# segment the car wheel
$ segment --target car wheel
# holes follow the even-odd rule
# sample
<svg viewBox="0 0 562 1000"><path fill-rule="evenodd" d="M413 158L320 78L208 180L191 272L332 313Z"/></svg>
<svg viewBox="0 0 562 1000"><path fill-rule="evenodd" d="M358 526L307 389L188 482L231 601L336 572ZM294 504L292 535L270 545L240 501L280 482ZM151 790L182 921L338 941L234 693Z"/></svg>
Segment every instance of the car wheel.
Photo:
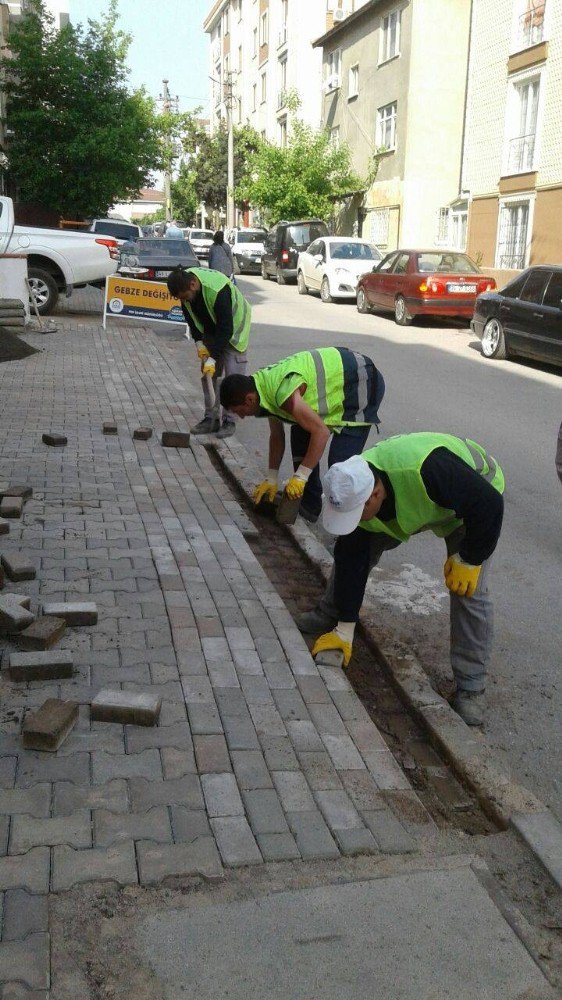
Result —
<svg viewBox="0 0 562 1000"><path fill-rule="evenodd" d="M395 311L394 311L396 323L401 326L406 326L411 324L413 318L408 311L404 297L400 295L395 299Z"/></svg>
<svg viewBox="0 0 562 1000"><path fill-rule="evenodd" d="M357 291L356 303L358 312L365 314L370 312L371 310L369 305L363 288L359 288Z"/></svg>
<svg viewBox="0 0 562 1000"><path fill-rule="evenodd" d="M332 297L330 293L330 287L328 278L325 276L322 280L320 291L320 296L323 303L329 303L333 301Z"/></svg>
<svg viewBox="0 0 562 1000"><path fill-rule="evenodd" d="M240 267L237 256L234 256L233 261L233 271L235 275L239 275L241 272Z"/></svg>
<svg viewBox="0 0 562 1000"><path fill-rule="evenodd" d="M483 330L481 342L481 347L482 353L486 358L501 360L507 358L507 353L503 328L501 322L495 318L491 318L486 323Z"/></svg>
<svg viewBox="0 0 562 1000"><path fill-rule="evenodd" d="M277 284L280 285L285 285L286 283L286 279L283 273L279 267L277 267L276 276Z"/></svg>
<svg viewBox="0 0 562 1000"><path fill-rule="evenodd" d="M266 268L265 263L262 263L261 268L261 275L264 280L268 280L269 276L267 271Z"/></svg>
<svg viewBox="0 0 562 1000"><path fill-rule="evenodd" d="M303 273L299 269L297 277L297 286L299 294L304 295L308 294L308 288L305 282Z"/></svg>
<svg viewBox="0 0 562 1000"><path fill-rule="evenodd" d="M57 303L59 295L57 284L51 273L41 268L33 267L29 267L28 274L29 285L32 291L36 306L40 315L48 315L53 311ZM30 298L30 306L33 311L33 302Z"/></svg>

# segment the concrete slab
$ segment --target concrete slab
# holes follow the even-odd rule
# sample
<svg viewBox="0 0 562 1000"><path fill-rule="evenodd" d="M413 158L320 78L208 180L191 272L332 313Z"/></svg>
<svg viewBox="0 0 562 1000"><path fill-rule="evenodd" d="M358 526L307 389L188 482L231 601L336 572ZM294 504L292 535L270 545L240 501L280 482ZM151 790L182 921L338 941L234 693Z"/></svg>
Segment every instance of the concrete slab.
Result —
<svg viewBox="0 0 562 1000"><path fill-rule="evenodd" d="M383 997L387 1000L473 1000L520 1000L525 995L537 1000L554 1000L555 993L477 879L473 871L468 867L455 871L426 871L299 891L281 892L248 900L214 904L193 898L186 909L146 917L136 931L136 946L163 982L165 996L171 1000L184 995L216 1000L296 1000L301 997L310 1000L365 1000L366 996Z"/></svg>

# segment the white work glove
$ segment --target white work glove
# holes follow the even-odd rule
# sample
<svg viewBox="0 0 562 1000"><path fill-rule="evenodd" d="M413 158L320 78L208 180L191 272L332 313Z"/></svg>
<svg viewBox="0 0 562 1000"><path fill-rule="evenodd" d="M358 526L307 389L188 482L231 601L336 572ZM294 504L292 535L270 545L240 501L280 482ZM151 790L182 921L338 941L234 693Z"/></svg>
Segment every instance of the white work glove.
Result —
<svg viewBox="0 0 562 1000"><path fill-rule="evenodd" d="M203 376L209 376L212 378L215 374L216 366L216 362L212 357L208 356L204 361L202 365L202 372Z"/></svg>
<svg viewBox="0 0 562 1000"><path fill-rule="evenodd" d="M300 499L303 495L306 484L313 470L301 464L290 479L285 483L285 492L288 498L292 500L296 499Z"/></svg>

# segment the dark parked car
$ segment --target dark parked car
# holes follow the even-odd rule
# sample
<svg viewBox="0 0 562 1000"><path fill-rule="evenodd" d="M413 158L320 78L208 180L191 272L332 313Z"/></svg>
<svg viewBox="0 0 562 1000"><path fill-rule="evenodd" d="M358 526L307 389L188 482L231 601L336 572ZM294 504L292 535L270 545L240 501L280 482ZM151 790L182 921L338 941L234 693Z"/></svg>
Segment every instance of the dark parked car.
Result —
<svg viewBox="0 0 562 1000"><path fill-rule="evenodd" d="M562 366L562 267L542 265L529 268L513 280L501 290L483 294L477 298L471 328L481 340L482 354L488 358L502 359L514 355L521 355Z"/></svg>
<svg viewBox="0 0 562 1000"><path fill-rule="evenodd" d="M268 233L265 240L265 252L262 258L261 273L263 278L276 277L278 284L285 284L288 280L296 281L297 275L297 261L299 253L307 249L311 242L318 239L329 235L328 226L320 219L306 219L298 221L281 221L272 228Z"/></svg>
<svg viewBox="0 0 562 1000"><path fill-rule="evenodd" d="M177 239L143 238L136 241L134 247L129 246L122 248L120 264L118 268L119 273L132 277L165 282L169 274L176 266L180 265L185 268L201 266L188 239Z"/></svg>
<svg viewBox="0 0 562 1000"><path fill-rule="evenodd" d="M119 242L137 240L142 234L140 226L134 223L130 223L125 220L111 219L94 219L88 231L98 234L110 236L114 238Z"/></svg>
<svg viewBox="0 0 562 1000"><path fill-rule="evenodd" d="M449 317L472 317L477 294L496 288L495 280L482 274L470 258L465 254L454 251L428 250L399 250L389 254L368 273L361 276L357 286L357 308L359 312L368 312L374 309L393 311L396 323L403 326L409 325L416 315L429 315Z"/></svg>

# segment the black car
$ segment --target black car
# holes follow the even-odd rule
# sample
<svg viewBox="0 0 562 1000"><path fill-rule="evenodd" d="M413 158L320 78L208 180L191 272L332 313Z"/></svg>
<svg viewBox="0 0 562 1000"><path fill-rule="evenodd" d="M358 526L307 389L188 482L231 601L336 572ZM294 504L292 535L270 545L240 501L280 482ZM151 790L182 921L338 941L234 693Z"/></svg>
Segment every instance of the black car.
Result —
<svg viewBox="0 0 562 1000"><path fill-rule="evenodd" d="M539 265L530 268L519 275L500 291L485 292L477 298L471 328L481 340L482 354L488 358L503 359L513 355L521 355L553 364L562 365L562 266Z"/></svg>
<svg viewBox="0 0 562 1000"><path fill-rule="evenodd" d="M165 282L169 274L176 266L180 265L185 268L199 267L200 263L188 239L143 238L136 241L134 245L129 244L121 249L121 259L117 272L132 277Z"/></svg>
<svg viewBox="0 0 562 1000"><path fill-rule="evenodd" d="M325 222L319 219L307 219L295 221L280 221L268 232L265 241L265 252L262 258L261 273L263 278L276 277L278 284L284 284L289 280L296 281L297 275L297 262L299 253L305 250L313 241L329 235L329 230Z"/></svg>

